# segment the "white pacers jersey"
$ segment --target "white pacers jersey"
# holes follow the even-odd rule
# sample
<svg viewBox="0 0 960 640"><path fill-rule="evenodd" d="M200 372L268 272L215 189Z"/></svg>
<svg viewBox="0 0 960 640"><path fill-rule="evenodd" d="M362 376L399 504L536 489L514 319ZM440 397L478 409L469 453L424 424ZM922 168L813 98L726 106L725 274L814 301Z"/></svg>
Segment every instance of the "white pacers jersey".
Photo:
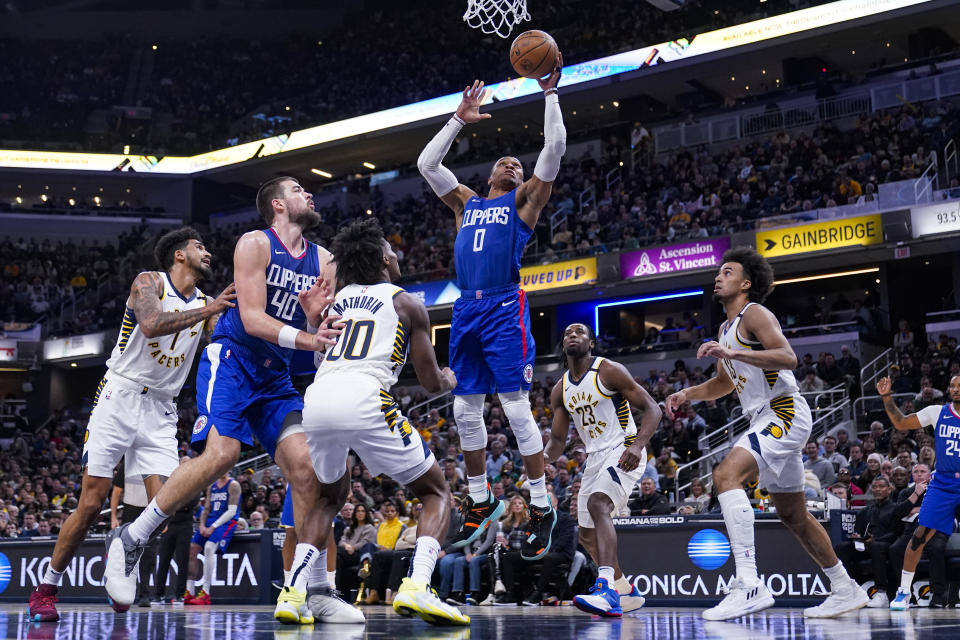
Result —
<svg viewBox="0 0 960 640"><path fill-rule="evenodd" d="M789 370L765 370L743 362L724 359L723 364L735 386L744 413L753 413L775 398L783 396L791 396L799 391L793 372ZM740 334L739 329L744 312L755 303L747 304L733 320L725 323L720 329L719 342L724 348L732 350L763 350L763 346L758 342L748 341Z"/></svg>
<svg viewBox="0 0 960 640"><path fill-rule="evenodd" d="M406 331L394 307L394 297L405 290L392 284L385 282L373 285L348 285L337 293L330 313L340 315L345 326L336 344L328 349L323 362L318 369L317 377L350 372L363 373L375 377L380 383L382 389L387 391L395 384L406 361L408 346Z"/></svg>
<svg viewBox="0 0 960 640"><path fill-rule="evenodd" d="M563 403L570 415L588 454L613 448L624 444L628 446L636 439L637 429L627 400L621 395L604 387L599 377L599 367L605 358L595 357L587 372L578 380L574 380L569 369L562 378Z"/></svg>
<svg viewBox="0 0 960 640"><path fill-rule="evenodd" d="M178 395L190 370L201 336L204 321L200 320L194 325L173 334L150 338L145 337L137 323L133 309L126 307L118 340L107 363L108 377L111 372L155 390L174 396ZM167 273L158 272L163 283L161 302L162 312L182 312L204 307L207 303L207 297L197 288L191 298L184 298L171 282Z"/></svg>

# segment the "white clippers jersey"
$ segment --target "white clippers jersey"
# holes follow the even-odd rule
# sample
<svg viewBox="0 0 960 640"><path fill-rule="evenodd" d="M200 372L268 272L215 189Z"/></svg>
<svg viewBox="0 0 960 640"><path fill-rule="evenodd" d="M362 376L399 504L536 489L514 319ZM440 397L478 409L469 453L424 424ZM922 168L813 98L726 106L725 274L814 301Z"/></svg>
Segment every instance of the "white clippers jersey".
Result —
<svg viewBox="0 0 960 640"><path fill-rule="evenodd" d="M738 361L732 361L724 359L723 364L735 386L744 413L756 411L777 397L793 395L799 391L793 372L789 370L766 370ZM760 343L745 340L739 332L739 328L744 312L754 303L747 304L731 322L726 322L721 328L718 342L724 347L733 350L764 350Z"/></svg>
<svg viewBox="0 0 960 640"><path fill-rule="evenodd" d="M126 307L118 340L107 363L108 373L112 372L150 388L174 396L178 395L190 370L203 331L203 320L174 334L150 338L145 337L137 323L133 309ZM167 273L158 272L163 282L161 301L162 312L181 312L204 307L207 303L207 297L197 288L191 298L184 298L172 284Z"/></svg>
<svg viewBox="0 0 960 640"><path fill-rule="evenodd" d="M563 402L573 421L588 454L613 448L622 444L631 444L636 437L637 429L627 400L619 394L605 388L599 378L599 368L604 359L596 356L589 369L580 380L574 381L569 370L565 373L562 379Z"/></svg>
<svg viewBox="0 0 960 640"><path fill-rule="evenodd" d="M348 285L337 293L330 313L340 315L345 324L336 344L329 348L318 370L317 377L338 373L356 372L371 375L379 380L383 390L387 391L395 384L406 361L408 346L406 330L399 318L394 305L394 297L405 290L390 283L380 283L373 285Z"/></svg>

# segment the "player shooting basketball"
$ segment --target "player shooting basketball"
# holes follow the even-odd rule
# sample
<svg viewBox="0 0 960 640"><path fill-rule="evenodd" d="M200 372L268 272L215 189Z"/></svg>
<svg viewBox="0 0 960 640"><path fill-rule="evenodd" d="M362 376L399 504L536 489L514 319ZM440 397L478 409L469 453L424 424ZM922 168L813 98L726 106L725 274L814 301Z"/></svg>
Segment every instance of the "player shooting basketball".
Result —
<svg viewBox="0 0 960 640"><path fill-rule="evenodd" d="M441 200L454 212L458 231L454 251L458 284L462 295L454 304L450 342L450 365L460 382L455 390L454 411L468 474L469 491L465 521L454 543L462 547L478 537L505 508L489 491L485 466L486 430L482 414L486 394L497 393L523 456L531 499L530 533L520 552L528 560L540 559L549 551L556 515L546 494L542 438L531 414L528 393L533 377L535 348L524 290L519 288L521 254L552 191L566 145L566 135L556 89L561 76L562 58L558 51L551 75L538 81L545 94L544 146L531 177L524 182L522 165L517 158L506 156L497 160L488 179L489 191L485 199L463 184L440 163L463 126L492 117L478 111L486 96L482 81L464 89L462 101L452 118L424 149L418 160L418 169Z"/></svg>

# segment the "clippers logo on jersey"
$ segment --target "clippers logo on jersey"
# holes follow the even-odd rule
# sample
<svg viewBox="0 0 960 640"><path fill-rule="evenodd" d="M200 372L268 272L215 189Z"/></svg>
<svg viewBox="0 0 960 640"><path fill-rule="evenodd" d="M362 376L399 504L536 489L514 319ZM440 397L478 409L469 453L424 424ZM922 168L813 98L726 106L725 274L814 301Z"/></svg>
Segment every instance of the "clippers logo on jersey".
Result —
<svg viewBox="0 0 960 640"><path fill-rule="evenodd" d="M472 226L497 224L498 225L505 225L509 224L510 218L509 216L511 209L505 206L494 206L492 207L465 210L460 228ZM477 201L471 200L469 204Z"/></svg>
<svg viewBox="0 0 960 640"><path fill-rule="evenodd" d="M234 479L230 478L224 485L220 486L216 483L212 484L210 488L210 510L208 514L207 526L216 521L220 516L224 514L229 503L229 488Z"/></svg>
<svg viewBox="0 0 960 640"><path fill-rule="evenodd" d="M960 417L953 410L952 404L948 403L942 408L934 430L935 436L936 458L936 476L953 477L954 481L960 481L960 456Z"/></svg>
<svg viewBox="0 0 960 640"><path fill-rule="evenodd" d="M516 210L516 189L496 198L488 199L473 197L467 201L456 238L454 251L458 286L461 290L488 290L519 283L520 279L519 271L521 256L532 231L518 216Z"/></svg>
<svg viewBox="0 0 960 640"><path fill-rule="evenodd" d="M195 422L193 429L193 434L200 434L204 429L207 423L207 416L203 415L200 415Z"/></svg>
<svg viewBox="0 0 960 640"><path fill-rule="evenodd" d="M523 370L523 377L526 383L531 383L533 378L533 365L527 363Z"/></svg>
<svg viewBox="0 0 960 640"><path fill-rule="evenodd" d="M314 275L298 273L281 265L275 263L268 266L267 274L267 286L274 289L270 305L275 312L275 317L282 320L291 321L299 308L298 294L311 288L318 278Z"/></svg>

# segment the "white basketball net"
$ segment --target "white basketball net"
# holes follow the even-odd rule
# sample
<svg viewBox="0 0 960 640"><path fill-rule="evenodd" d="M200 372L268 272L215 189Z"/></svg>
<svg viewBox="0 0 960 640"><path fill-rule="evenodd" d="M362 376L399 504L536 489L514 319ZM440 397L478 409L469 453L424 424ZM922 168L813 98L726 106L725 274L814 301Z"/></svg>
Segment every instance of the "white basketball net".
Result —
<svg viewBox="0 0 960 640"><path fill-rule="evenodd" d="M521 22L531 20L530 16L527 11L526 0L468 0L468 7L462 19L472 28L481 29L484 34L496 34L503 38L509 38L513 28Z"/></svg>

